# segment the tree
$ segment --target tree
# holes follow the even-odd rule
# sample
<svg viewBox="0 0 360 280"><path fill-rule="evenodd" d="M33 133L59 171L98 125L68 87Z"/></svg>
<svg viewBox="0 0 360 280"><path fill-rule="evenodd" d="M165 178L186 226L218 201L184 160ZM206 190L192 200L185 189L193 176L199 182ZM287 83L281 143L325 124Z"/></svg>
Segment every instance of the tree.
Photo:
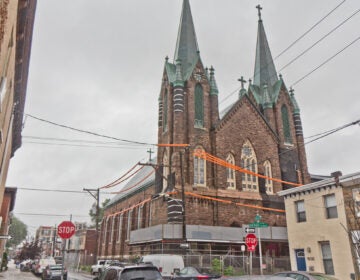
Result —
<svg viewBox="0 0 360 280"><path fill-rule="evenodd" d="M100 222L102 220L104 213L104 209L108 204L110 201L110 199L105 199L101 204L101 206L99 208L99 217L98 221ZM96 204L95 202L92 206L92 207L89 212L89 214L91 218L92 226L95 226L96 222Z"/></svg>
<svg viewBox="0 0 360 280"><path fill-rule="evenodd" d="M17 257L20 261L28 259L35 259L40 256L41 252L41 248L38 241L34 241L34 242L27 243L29 242L24 243L22 248L18 254Z"/></svg>
<svg viewBox="0 0 360 280"><path fill-rule="evenodd" d="M26 237L28 232L27 231L27 227L24 223L14 216L13 216L11 220L11 224L9 230L9 234L11 237L6 244L7 249L8 248L11 247L15 247L21 243Z"/></svg>

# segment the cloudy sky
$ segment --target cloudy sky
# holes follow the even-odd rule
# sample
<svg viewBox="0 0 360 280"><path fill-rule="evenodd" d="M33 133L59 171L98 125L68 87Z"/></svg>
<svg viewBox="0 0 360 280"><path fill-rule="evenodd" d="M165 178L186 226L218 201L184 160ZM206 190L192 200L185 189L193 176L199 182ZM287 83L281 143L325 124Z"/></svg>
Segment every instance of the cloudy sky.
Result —
<svg viewBox="0 0 360 280"><path fill-rule="evenodd" d="M158 99L165 56L173 58L182 4L182 0L76 0L70 1L38 0L34 30L25 114L30 114L24 119L23 144L11 161L7 185L19 187L14 212L33 233L40 224L54 226L64 220L89 221L88 212L95 200L88 193L82 192L83 188L98 188L120 177L136 163L149 159L147 151L151 146L129 144L64 128L55 124L76 128L111 137L156 144ZM219 92L220 109L236 101L240 75L248 79L253 76L257 27L257 3L263 7L262 17L277 71L281 73L288 88L293 87L300 106L305 138L360 120L360 91L357 83L360 71L360 30L359 0L288 0L257 1L247 0L190 0L201 57L205 66L214 66ZM332 171L341 170L345 175L360 170L360 126L352 125L306 146L309 169L312 174L329 175ZM285 50L334 9L334 11L284 53ZM101 194L101 200L112 195ZM56 123L51 124L35 118ZM109 191L120 190L120 186Z"/></svg>

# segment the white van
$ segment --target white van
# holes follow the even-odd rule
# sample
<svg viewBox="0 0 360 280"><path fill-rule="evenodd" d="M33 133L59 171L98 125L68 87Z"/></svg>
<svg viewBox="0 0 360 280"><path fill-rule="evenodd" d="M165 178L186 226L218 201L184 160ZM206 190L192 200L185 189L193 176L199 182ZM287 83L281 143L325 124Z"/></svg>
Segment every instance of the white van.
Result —
<svg viewBox="0 0 360 280"><path fill-rule="evenodd" d="M52 257L46 257L48 258L43 258L38 260L37 259L35 263L35 267L34 271L35 275L41 275L43 271L46 267L48 265L55 265L56 263L55 259Z"/></svg>
<svg viewBox="0 0 360 280"><path fill-rule="evenodd" d="M161 274L164 279L171 279L174 275L174 271L178 271L184 267L184 261L181 255L165 254L154 254L152 255L148 255L142 256L139 262L142 263L151 263L158 268Z"/></svg>

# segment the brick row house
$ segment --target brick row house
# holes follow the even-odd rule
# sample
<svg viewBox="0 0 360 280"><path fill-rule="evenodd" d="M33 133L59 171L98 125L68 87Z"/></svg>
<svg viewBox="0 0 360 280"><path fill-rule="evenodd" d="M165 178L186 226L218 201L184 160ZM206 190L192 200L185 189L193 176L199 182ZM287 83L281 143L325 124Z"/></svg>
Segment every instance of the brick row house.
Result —
<svg viewBox="0 0 360 280"><path fill-rule="evenodd" d="M36 5L36 0L0 0L0 203L1 207L0 228L0 235L7 235L11 220L9 215L14 206L16 195L16 188L6 188L5 186L10 160L14 155L15 151L21 146L21 139L22 123L24 111L30 56L32 36ZM0 258L4 250L6 239L0 239Z"/></svg>
<svg viewBox="0 0 360 280"><path fill-rule="evenodd" d="M260 215L262 222L269 224L262 234L262 253L279 256L288 256L288 248L284 200L275 193L300 184L310 183L311 179L308 170L299 107L292 89L288 89L282 76L278 76L271 54L259 8L254 78L245 85L245 80L240 78L241 86L237 101L223 110L219 110L219 92L213 67L207 68L201 58L191 11L189 0L184 0L173 62L166 56L158 102L158 144L157 157L142 167L120 193L113 197L105 210L99 237L98 258L127 258L149 253L170 252L183 252L183 247L193 254L240 254L246 233L244 229L254 222L255 215ZM245 172L237 172L234 167L242 168ZM210 155L216 159L210 161ZM220 158L223 164L217 163Z"/></svg>

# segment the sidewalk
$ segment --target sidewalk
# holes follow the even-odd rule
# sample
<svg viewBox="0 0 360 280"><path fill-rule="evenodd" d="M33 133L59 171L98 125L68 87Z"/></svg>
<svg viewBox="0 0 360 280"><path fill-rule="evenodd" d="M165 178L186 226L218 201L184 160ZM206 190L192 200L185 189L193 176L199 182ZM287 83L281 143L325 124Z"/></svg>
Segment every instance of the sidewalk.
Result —
<svg viewBox="0 0 360 280"><path fill-rule="evenodd" d="M20 269L16 268L16 267L12 260L11 262L8 263L8 269L5 271L0 272L0 280L39 280L39 278L38 278L30 272L21 272Z"/></svg>

